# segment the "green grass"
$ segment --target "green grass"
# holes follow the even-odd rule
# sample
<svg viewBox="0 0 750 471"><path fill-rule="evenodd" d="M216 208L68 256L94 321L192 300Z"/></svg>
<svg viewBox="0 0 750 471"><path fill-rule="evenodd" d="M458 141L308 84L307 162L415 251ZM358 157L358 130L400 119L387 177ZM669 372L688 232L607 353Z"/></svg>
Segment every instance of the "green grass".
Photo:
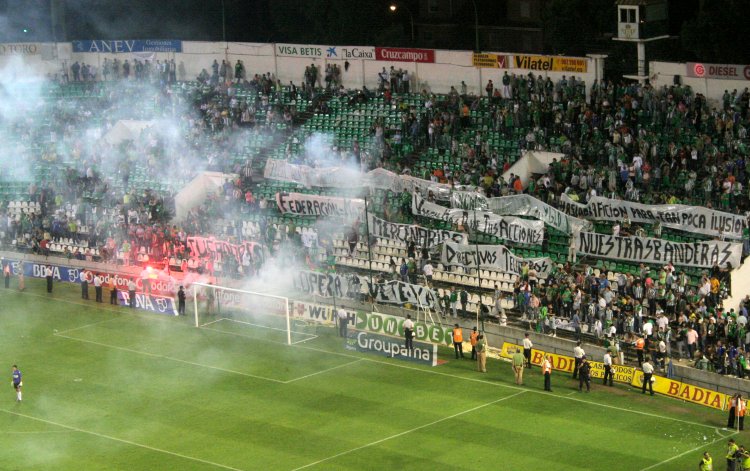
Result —
<svg viewBox="0 0 750 471"><path fill-rule="evenodd" d="M378 356L347 351L331 329L322 327L298 337L307 341L288 347L282 331L222 321L200 329L191 326L191 319L167 317L81 300L74 286L57 284L51 297L37 280L29 280L27 293L0 289L0 358L10 380L10 366L17 362L24 374L24 402L17 404L10 386L0 396L0 470L95 470L304 469L545 470L674 470L695 469L702 451L711 451L718 469L729 432L721 430L726 414L663 397L644 396L629 387L604 388L597 383L590 394L577 393L577 384L561 373L553 374L553 393L543 393L538 368L525 377L526 386L516 388L507 362L490 361L487 375L476 373L471 360L455 361L447 350L442 358L452 360L433 369Z"/></svg>

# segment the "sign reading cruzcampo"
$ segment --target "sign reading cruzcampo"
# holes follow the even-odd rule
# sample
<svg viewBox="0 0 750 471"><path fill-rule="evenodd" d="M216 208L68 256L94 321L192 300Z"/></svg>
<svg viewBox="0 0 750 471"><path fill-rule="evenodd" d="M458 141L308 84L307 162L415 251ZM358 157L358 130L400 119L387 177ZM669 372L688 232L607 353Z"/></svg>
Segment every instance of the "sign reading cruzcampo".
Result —
<svg viewBox="0 0 750 471"><path fill-rule="evenodd" d="M376 47L375 50L377 60L382 61L391 61L412 62L431 63L435 63L435 51L430 49L397 48Z"/></svg>
<svg viewBox="0 0 750 471"><path fill-rule="evenodd" d="M513 63L514 68L519 69L546 71L586 73L588 63L585 58L564 57L554 56L515 55Z"/></svg>
<svg viewBox="0 0 750 471"><path fill-rule="evenodd" d="M394 358L416 362L433 366L437 366L437 345L413 341L413 350L406 349L403 339L373 333L364 331L349 331L347 334L346 345L346 349L355 351L382 354Z"/></svg>
<svg viewBox="0 0 750 471"><path fill-rule="evenodd" d="M165 52L182 53L182 40L80 40L72 42L73 53L124 53L147 52Z"/></svg>

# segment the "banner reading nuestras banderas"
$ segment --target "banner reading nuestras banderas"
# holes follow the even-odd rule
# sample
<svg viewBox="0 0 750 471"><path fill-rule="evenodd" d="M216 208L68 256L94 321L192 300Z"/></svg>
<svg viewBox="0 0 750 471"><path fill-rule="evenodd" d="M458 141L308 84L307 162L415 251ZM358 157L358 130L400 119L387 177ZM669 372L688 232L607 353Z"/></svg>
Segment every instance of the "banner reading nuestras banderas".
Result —
<svg viewBox="0 0 750 471"><path fill-rule="evenodd" d="M675 265L708 268L712 267L715 263L722 267L726 267L728 262L734 267L738 267L741 261L742 245L738 243L719 241L711 241L691 243L677 243L659 239L635 237L623 237L596 233L580 232L575 240L576 250L581 254L601 258L628 261L636 261L655 264L665 264L669 262Z"/></svg>

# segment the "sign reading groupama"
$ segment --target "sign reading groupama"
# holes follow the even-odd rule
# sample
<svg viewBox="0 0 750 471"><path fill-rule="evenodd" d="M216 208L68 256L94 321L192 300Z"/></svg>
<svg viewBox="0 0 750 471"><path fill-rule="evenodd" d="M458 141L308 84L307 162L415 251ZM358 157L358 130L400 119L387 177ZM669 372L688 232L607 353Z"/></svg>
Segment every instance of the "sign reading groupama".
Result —
<svg viewBox="0 0 750 471"><path fill-rule="evenodd" d="M346 343L346 348L353 351L374 353L379 354L384 354L390 357L405 360L416 362L433 366L437 366L437 345L420 342L413 342L413 349L408 349L405 347L404 340L396 337L387 336L365 331L349 331Z"/></svg>

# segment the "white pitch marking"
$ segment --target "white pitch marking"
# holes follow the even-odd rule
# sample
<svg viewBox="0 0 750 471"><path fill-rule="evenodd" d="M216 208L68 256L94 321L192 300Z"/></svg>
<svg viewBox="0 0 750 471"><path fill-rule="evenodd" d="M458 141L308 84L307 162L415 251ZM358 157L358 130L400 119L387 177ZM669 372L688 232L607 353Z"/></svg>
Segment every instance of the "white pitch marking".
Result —
<svg viewBox="0 0 750 471"><path fill-rule="evenodd" d="M723 440L739 433L735 431L732 434L718 438L707 444L702 444L692 449L686 451L682 453L650 466L642 469L641 471L647 471L655 468L674 460L679 458L687 454L692 453L701 449L708 447L721 440Z"/></svg>
<svg viewBox="0 0 750 471"><path fill-rule="evenodd" d="M477 410L518 396L528 391L524 390L514 394L492 401L480 405L431 422L378 440L366 444L361 446L344 451L294 469L296 471L310 467L362 449L377 445L384 442L431 426Z"/></svg>
<svg viewBox="0 0 750 471"><path fill-rule="evenodd" d="M13 415L48 424L53 425L73 431L111 440L114 441L174 456L188 460L198 462L220 468L235 471L242 471L241 469L232 467L218 463L158 448L153 447L128 440L123 439L76 427L16 412L4 409L0 409L0 411Z"/></svg>
<svg viewBox="0 0 750 471"><path fill-rule="evenodd" d="M285 384L291 383L300 380L304 379L334 370L358 363L364 360L364 357L356 360L319 371L306 375L300 377L285 381Z"/></svg>
<svg viewBox="0 0 750 471"><path fill-rule="evenodd" d="M56 335L59 337L100 346L148 356L158 358L166 359L172 361L186 364L215 370L253 378L282 384L286 381L251 374L227 369L219 367L197 363L168 356L142 351L132 349L79 338L62 335Z"/></svg>

